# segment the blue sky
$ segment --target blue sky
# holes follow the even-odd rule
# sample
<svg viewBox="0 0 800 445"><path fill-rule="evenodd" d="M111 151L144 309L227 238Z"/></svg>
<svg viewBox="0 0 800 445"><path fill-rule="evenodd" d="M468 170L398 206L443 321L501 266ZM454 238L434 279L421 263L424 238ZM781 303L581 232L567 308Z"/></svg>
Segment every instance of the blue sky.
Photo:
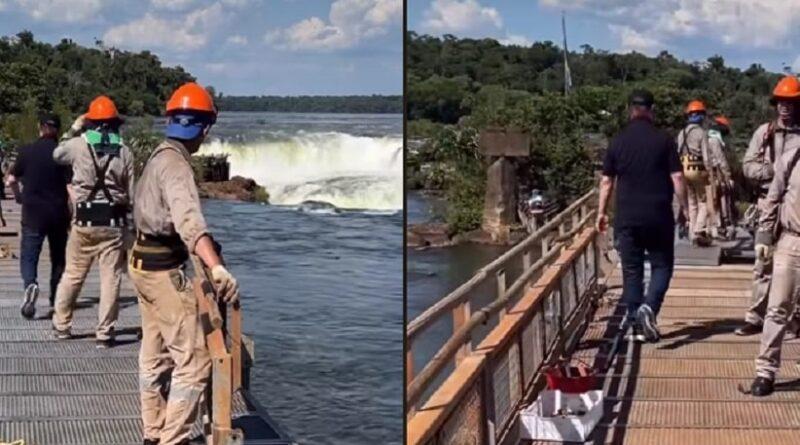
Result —
<svg viewBox="0 0 800 445"><path fill-rule="evenodd" d="M462 37L492 37L508 43L528 44L532 41L547 40L561 43L561 10L567 11L568 45L575 51L585 42L595 48L618 52L637 51L652 56L665 49L680 58L691 61L704 60L715 54L723 56L728 65L746 68L752 63L760 63L768 70L781 72L786 65L800 72L800 1L793 0L488 0L408 0L408 29L437 36L447 33Z"/></svg>
<svg viewBox="0 0 800 445"><path fill-rule="evenodd" d="M168 65L182 65L202 83L212 85L219 91L231 95L254 94L296 95L309 94L402 94L402 0L0 0L0 35L13 35L25 28L32 31L37 40L56 42L65 37L87 46L94 45L95 38L103 40L106 45L128 50L150 50Z"/></svg>

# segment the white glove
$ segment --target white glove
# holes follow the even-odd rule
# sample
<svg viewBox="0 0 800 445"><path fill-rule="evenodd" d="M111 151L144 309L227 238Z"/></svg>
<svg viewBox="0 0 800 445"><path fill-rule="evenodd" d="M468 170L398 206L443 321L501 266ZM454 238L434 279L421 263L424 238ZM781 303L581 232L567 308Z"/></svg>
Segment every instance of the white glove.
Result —
<svg viewBox="0 0 800 445"><path fill-rule="evenodd" d="M755 244L755 251L756 257L762 261L768 261L772 255L772 251L771 246L764 244Z"/></svg>
<svg viewBox="0 0 800 445"><path fill-rule="evenodd" d="M216 288L218 297L222 298L226 303L233 303L239 300L239 290L237 281L227 270L223 265L216 265L211 270L211 275Z"/></svg>

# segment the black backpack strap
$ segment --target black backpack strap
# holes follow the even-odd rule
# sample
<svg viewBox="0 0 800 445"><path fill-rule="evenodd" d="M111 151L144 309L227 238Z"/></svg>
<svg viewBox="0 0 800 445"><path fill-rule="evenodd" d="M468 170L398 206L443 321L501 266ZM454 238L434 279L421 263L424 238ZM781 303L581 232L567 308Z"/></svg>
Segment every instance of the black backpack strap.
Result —
<svg viewBox="0 0 800 445"><path fill-rule="evenodd" d="M95 183L86 201L93 202L98 192L102 191L105 197L110 204L114 203L113 199L105 183L105 177L108 170L113 159L114 155L110 153L106 154L107 160L104 166L100 166L95 152L94 148L87 143L87 146L94 166L96 177ZM103 140L106 144L108 138L107 133L103 133Z"/></svg>

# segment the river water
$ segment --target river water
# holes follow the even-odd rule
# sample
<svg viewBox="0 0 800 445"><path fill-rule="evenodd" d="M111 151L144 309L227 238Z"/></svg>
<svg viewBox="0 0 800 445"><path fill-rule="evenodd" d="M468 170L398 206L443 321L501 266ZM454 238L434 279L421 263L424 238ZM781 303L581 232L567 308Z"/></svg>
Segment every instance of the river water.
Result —
<svg viewBox="0 0 800 445"><path fill-rule="evenodd" d="M222 113L201 153L230 153L231 173L254 178L272 194L272 205L207 200L202 203L209 223L242 290L244 331L256 340L256 360L252 375L252 390L276 420L301 444L400 444L403 430L402 379L403 302L402 297L402 117L398 115L348 115L265 113Z"/></svg>

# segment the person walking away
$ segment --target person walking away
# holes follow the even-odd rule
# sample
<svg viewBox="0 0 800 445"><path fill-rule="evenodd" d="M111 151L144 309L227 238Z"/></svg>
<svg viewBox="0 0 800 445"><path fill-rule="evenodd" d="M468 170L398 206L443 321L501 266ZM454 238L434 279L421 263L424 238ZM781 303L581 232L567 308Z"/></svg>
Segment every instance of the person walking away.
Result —
<svg viewBox="0 0 800 445"><path fill-rule="evenodd" d="M53 157L57 163L72 166L73 174L71 185L75 208L74 219L67 247L67 261L66 268L57 289L53 324L58 340L71 339L71 327L75 302L94 260L99 264L101 286L96 333L97 348L107 348L114 344L114 328L118 315L118 301L122 276L126 266L123 240L124 232L127 228L127 216L131 209L134 161L131 151L123 142L118 132L123 122L113 101L105 96L99 96L91 102L87 113L79 117L65 134L61 144L54 150Z"/></svg>
<svg viewBox="0 0 800 445"><path fill-rule="evenodd" d="M782 343L786 332L789 316L795 311L800 284L800 169L796 168L800 155L800 150L794 149L783 153L774 165L774 177L763 205L755 241L756 256L764 263L772 260L773 275L769 293L767 310L760 345L759 354L756 360L756 377L751 386L750 393L755 396L765 396L773 393L775 376L780 367Z"/></svg>
<svg viewBox="0 0 800 445"><path fill-rule="evenodd" d="M763 213L769 187L774 176L775 164L782 155L800 147L800 135L798 131L796 119L797 105L800 101L800 81L794 76L786 76L780 80L774 88L771 100L777 111L777 120L760 125L753 134L743 159L743 173L746 179L750 181L757 187L758 193L757 207L759 214ZM735 335L746 336L761 333L767 309L773 265L770 260L756 256L752 289L751 305L745 314L744 325L736 329ZM790 324L789 332L796 333L800 327L800 318L796 313Z"/></svg>
<svg viewBox="0 0 800 445"><path fill-rule="evenodd" d="M725 116L716 116L708 132L708 139L709 155L713 173L710 175L713 180L708 192L711 221L711 228L712 236L725 239L731 239L735 234L735 228L731 209L734 184L731 170L725 152L726 145L725 138L730 133L730 122Z"/></svg>
<svg viewBox="0 0 800 445"><path fill-rule="evenodd" d="M56 147L60 122L58 115L47 113L39 115L39 139L35 142L19 149L17 158L10 170L6 183L20 199L22 206L20 265L24 291L21 313L26 319L32 319L36 312L36 302L39 295L38 272L38 264L44 240L47 239L50 253L51 269L49 302L53 306L57 286L65 267L65 249L70 221L67 188L71 173L69 168L55 163L53 159L53 153ZM22 190L18 189L21 181Z"/></svg>
<svg viewBox="0 0 800 445"><path fill-rule="evenodd" d="M198 313L198 305L190 280L184 275L184 264L191 255L197 257L208 268L219 296L229 303L238 300L238 284L223 265L203 216L189 156L197 151L216 119L217 112L210 94L197 83L186 83L174 92L166 107L168 121L165 140L157 146L147 162L136 188L134 219L138 233L130 258L130 275L138 295L141 314L143 336L139 359L140 386L144 444L168 445L188 443L191 428L198 416L200 399L208 384L211 363ZM168 388L168 399L163 397ZM161 353L166 349L168 358Z"/></svg>
<svg viewBox="0 0 800 445"><path fill-rule="evenodd" d="M698 100L693 100L687 106L685 112L689 124L677 135L677 144L687 186L689 218L689 230L691 241L694 246L708 246L710 242L707 224L708 216L706 189L710 182L711 165L708 150L708 136L705 128L706 110L704 103Z"/></svg>
<svg viewBox="0 0 800 445"><path fill-rule="evenodd" d="M623 300L627 307L627 325L632 326L635 338L643 335L650 343L660 340L656 319L672 276L674 263L674 235L675 225L672 206L673 194L677 194L681 215L685 218L686 194L682 170L675 141L667 134L653 125L653 95L645 90L633 92L629 99L630 122L611 142L604 160L596 228L603 233L608 225L607 205L614 188L617 188L614 223L614 235L616 247L621 259L623 276ZM644 291L644 270L645 254L650 260L651 276L646 295Z"/></svg>

